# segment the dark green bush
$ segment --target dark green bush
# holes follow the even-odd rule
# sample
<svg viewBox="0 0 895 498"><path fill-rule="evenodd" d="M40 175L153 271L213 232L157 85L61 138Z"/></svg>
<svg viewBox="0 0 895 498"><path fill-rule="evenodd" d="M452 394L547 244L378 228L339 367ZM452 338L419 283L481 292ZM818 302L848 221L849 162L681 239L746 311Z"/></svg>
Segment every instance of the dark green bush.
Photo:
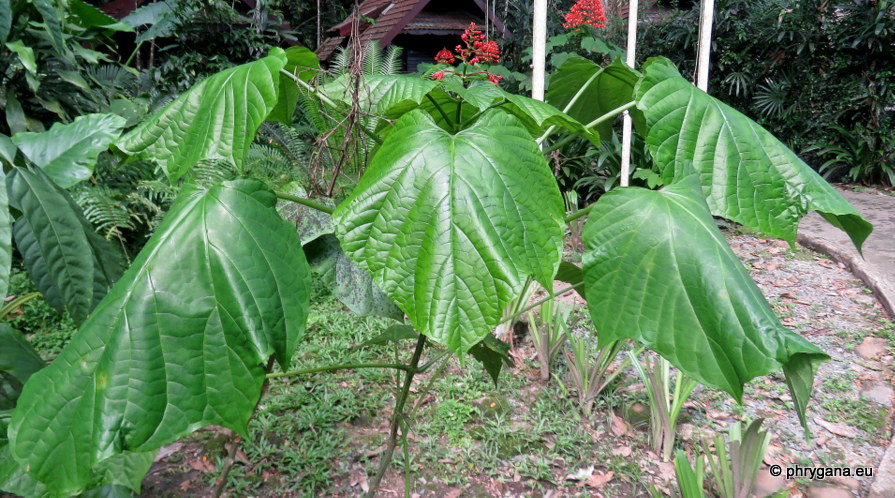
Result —
<svg viewBox="0 0 895 498"><path fill-rule="evenodd" d="M825 0L719 0L716 7L709 92L748 114L804 155L829 178L863 182L895 184L895 145L890 135L895 126L895 88L892 75L895 68L895 0L853 0L838 4ZM698 5L649 25L640 31L640 52L642 56L663 55L671 57L685 73L694 71L695 64Z"/></svg>

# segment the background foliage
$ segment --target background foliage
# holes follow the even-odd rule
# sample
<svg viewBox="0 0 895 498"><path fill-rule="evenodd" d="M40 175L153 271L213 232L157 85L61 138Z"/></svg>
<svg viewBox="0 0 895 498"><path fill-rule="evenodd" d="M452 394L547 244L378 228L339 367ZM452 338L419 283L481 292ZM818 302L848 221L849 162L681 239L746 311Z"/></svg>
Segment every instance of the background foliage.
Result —
<svg viewBox="0 0 895 498"><path fill-rule="evenodd" d="M895 3L890 0L855 0L839 2L824 0L720 0L716 6L709 89L712 94L744 112L802 153L818 169L832 179L895 184L895 79ZM698 5L688 10L678 10L669 17L655 21L639 32L640 53L647 55L668 55L687 74L692 74L695 65Z"/></svg>

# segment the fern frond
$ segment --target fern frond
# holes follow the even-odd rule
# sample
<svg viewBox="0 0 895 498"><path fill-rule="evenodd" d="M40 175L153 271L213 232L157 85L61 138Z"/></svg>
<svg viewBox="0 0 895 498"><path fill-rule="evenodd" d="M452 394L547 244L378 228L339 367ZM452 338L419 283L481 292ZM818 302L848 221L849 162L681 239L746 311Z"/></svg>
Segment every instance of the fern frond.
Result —
<svg viewBox="0 0 895 498"><path fill-rule="evenodd" d="M402 61L401 61L403 50L401 47L394 45L390 45L385 52L378 72L383 75L397 74L402 69Z"/></svg>
<svg viewBox="0 0 895 498"><path fill-rule="evenodd" d="M340 47L336 52L331 61L330 66L330 71L335 75L344 74L349 66L350 66L351 60L350 52L348 47Z"/></svg>
<svg viewBox="0 0 895 498"><path fill-rule="evenodd" d="M121 229L134 230L136 227L131 219L126 205L122 204L120 199L121 193L105 185L97 185L88 187L85 185L72 192L74 200L81 208L86 219L94 225L97 231L107 239L115 238L123 241Z"/></svg>
<svg viewBox="0 0 895 498"><path fill-rule="evenodd" d="M364 74L370 75L381 74L379 71L382 66L382 52L379 47L379 44L377 40L370 40L365 43L363 49L363 66Z"/></svg>
<svg viewBox="0 0 895 498"><path fill-rule="evenodd" d="M235 165L225 160L206 160L199 163L189 171L188 175L190 179L199 185L214 185L225 181L234 179L240 175L240 173Z"/></svg>

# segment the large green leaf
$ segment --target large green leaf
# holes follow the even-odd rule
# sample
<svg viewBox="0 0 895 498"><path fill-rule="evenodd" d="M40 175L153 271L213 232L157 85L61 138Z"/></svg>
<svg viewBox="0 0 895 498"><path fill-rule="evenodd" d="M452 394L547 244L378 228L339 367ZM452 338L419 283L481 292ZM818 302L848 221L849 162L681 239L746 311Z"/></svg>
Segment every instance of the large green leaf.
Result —
<svg viewBox="0 0 895 498"><path fill-rule="evenodd" d="M829 358L811 343L782 326L759 290L720 234L701 194L698 179L691 175L677 183L658 191L635 188L618 189L602 196L590 214L583 237L588 249L583 258L587 301L602 344L625 338L636 339L660 354L688 375L707 385L723 389L740 401L744 382L782 368L789 378L796 373L803 387L792 396L802 417L816 364Z"/></svg>
<svg viewBox="0 0 895 498"><path fill-rule="evenodd" d="M274 48L268 57L217 73L192 88L121 138L118 144L121 149L137 158L157 162L172 182L202 160L217 159L229 161L241 167L258 128L277 104L280 81L279 70L285 67L288 59L282 49Z"/></svg>
<svg viewBox="0 0 895 498"><path fill-rule="evenodd" d="M118 21L98 8L82 0L70 0L70 9L75 18L77 24L84 28L104 28L110 32L117 31L134 32L133 26Z"/></svg>
<svg viewBox="0 0 895 498"><path fill-rule="evenodd" d="M94 471L88 490L78 496L83 497L132 497L131 491L139 493L143 479L153 463L155 452L133 453L128 452L112 457L98 465ZM0 490L29 498L53 498L66 495L51 492L45 484L33 478L30 474L20 467L11 455L8 447L4 446L0 448Z"/></svg>
<svg viewBox="0 0 895 498"><path fill-rule="evenodd" d="M5 43L5 46L11 51L18 55L19 59L24 67L28 72L33 74L37 72L37 66L34 52L32 48L25 45L22 40L15 40L17 41Z"/></svg>
<svg viewBox="0 0 895 498"><path fill-rule="evenodd" d="M17 168L8 180L9 192L13 193L14 206L24 214L16 220L13 231L18 249L23 258L29 274L48 303L61 311L66 308L78 324L85 319L87 313L96 306L122 274L125 265L120 252L108 241L95 232L95 228L83 215L80 208L67 192L57 186L39 169ZM82 275L84 271L92 272L92 280L69 280Z"/></svg>
<svg viewBox="0 0 895 498"><path fill-rule="evenodd" d="M548 126L556 126L564 129L571 133L579 133L593 143L599 146L601 137L600 133L594 129L586 128L585 125L550 104L529 98L521 95L517 95L507 92L502 92L504 96L509 102L500 108L520 118L533 135L540 136ZM606 137L611 136L607 133Z"/></svg>
<svg viewBox="0 0 895 498"><path fill-rule="evenodd" d="M0 162L0 166L13 166L17 153L17 148L9 136L0 134L0 158L4 162Z"/></svg>
<svg viewBox="0 0 895 498"><path fill-rule="evenodd" d="M396 123L351 196L336 208L334 218L341 243L349 257L372 274L374 281L408 315L416 330L462 354L484 338L500 321L504 308L519 294L528 274L548 286L561 260L564 208L556 182L530 134L515 117L496 111L488 111L474 125L453 135L441 128L427 113L417 110L403 116Z"/></svg>
<svg viewBox="0 0 895 498"><path fill-rule="evenodd" d="M24 472L11 456L9 447L5 445L0 447L0 490L20 496L31 498L42 498L49 497L46 486L41 483Z"/></svg>
<svg viewBox="0 0 895 498"><path fill-rule="evenodd" d="M402 321L404 314L374 282L370 275L349 259L341 248L337 239L331 234L325 234L305 245L304 250L313 274L329 288L330 292L354 313L360 316L381 316Z"/></svg>
<svg viewBox="0 0 895 498"><path fill-rule="evenodd" d="M12 11L11 0L0 0L0 43L4 43L8 40L8 36L11 29L12 21Z"/></svg>
<svg viewBox="0 0 895 498"><path fill-rule="evenodd" d="M268 359L273 353L285 368L306 323L310 282L308 270L295 229L275 214L275 196L260 182L239 179L204 190L187 186L136 260L52 365L34 375L25 386L10 426L11 453L29 475L47 484L56 494L74 493L85 488L98 464L119 453L152 451L198 428L212 424L223 425L245 435L247 422L260 395Z"/></svg>
<svg viewBox="0 0 895 498"><path fill-rule="evenodd" d="M292 126L293 118L299 95L299 87L292 77L280 73L279 94L276 105L266 119L270 121L277 121ZM309 81L318 73L319 63L315 53L305 47L295 46L285 50L287 62L283 70L289 72L293 76L305 82Z"/></svg>
<svg viewBox="0 0 895 498"><path fill-rule="evenodd" d="M65 192L60 189L40 169L16 168L7 179L7 187L12 206L22 212L22 216L15 222L14 233L17 246L23 257L27 270L49 303L58 309L66 309L77 323L82 322L93 307L94 269L92 252L78 212L72 209Z"/></svg>
<svg viewBox="0 0 895 498"><path fill-rule="evenodd" d="M646 116L646 143L666 180L679 176L683 165L690 163L698 173L709 206L713 214L732 220L775 237L794 242L799 221L809 210L816 210L831 223L847 232L858 249L872 230L872 226L837 192L794 153L767 131L742 114L698 89L681 77L669 60L655 57L644 65L644 77L637 87L638 106Z"/></svg>
<svg viewBox="0 0 895 498"><path fill-rule="evenodd" d="M8 410L13 408L23 385L31 375L45 366L44 362L21 333L5 324L0 324L0 410Z"/></svg>
<svg viewBox="0 0 895 498"><path fill-rule="evenodd" d="M566 114L582 123L589 123L608 112L634 100L634 91L639 75L618 60L604 68L580 56L572 56L551 76L546 101L559 109L567 109ZM605 140L611 136L613 122L609 120L597 126L596 130ZM639 113L635 113L635 119L639 119Z"/></svg>
<svg viewBox="0 0 895 498"><path fill-rule="evenodd" d="M439 83L443 90L459 97L467 107L471 105L480 113L492 106L518 117L533 136L538 137L550 126L561 127L572 133L579 133L599 146L600 138L598 133L583 126L580 122L547 103L504 91L490 82L474 82L467 88L457 80ZM388 117L395 118L419 106L415 101L407 101L403 105L392 107L388 113ZM426 94L427 98L424 104L431 104L430 98L437 100L442 91L434 92L430 91ZM440 116L436 108L429 112L438 120ZM448 107L439 102L443 110L447 111ZM451 105L450 109L456 109L455 105ZM461 115L461 121L465 121L465 117Z"/></svg>
<svg viewBox="0 0 895 498"><path fill-rule="evenodd" d="M39 167L60 187L67 188L90 177L99 154L117 140L126 122L124 118L111 114L91 114L77 117L72 123L67 124L55 123L48 131L41 133L18 133L11 138L26 158Z"/></svg>
<svg viewBox="0 0 895 498"><path fill-rule="evenodd" d="M30 3L36 7L43 20L43 27L49 36L52 45L58 55L66 57L70 55L63 30L62 19L57 8L57 2L54 0L30 0Z"/></svg>
<svg viewBox="0 0 895 498"><path fill-rule="evenodd" d="M422 79L416 76L400 75L367 75L362 78L358 90L358 98L364 109L377 116L394 119L419 106L430 92L439 85L436 81ZM329 97L347 104L351 103L353 89L351 84L352 80L348 75L344 75L331 82L326 84L322 90Z"/></svg>

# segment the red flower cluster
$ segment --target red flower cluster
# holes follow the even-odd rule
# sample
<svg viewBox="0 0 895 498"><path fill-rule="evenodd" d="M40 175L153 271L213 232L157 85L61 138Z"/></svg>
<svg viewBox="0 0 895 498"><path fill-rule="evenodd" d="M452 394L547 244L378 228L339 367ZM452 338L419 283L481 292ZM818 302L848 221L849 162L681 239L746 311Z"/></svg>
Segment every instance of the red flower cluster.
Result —
<svg viewBox="0 0 895 498"><path fill-rule="evenodd" d="M445 48L441 49L435 56L435 62L442 64L454 64L458 58L462 62L469 65L475 65L482 62L495 63L500 62L500 48L494 40L486 40L485 34L477 28L476 23L471 23L461 36L461 40L466 44L455 46L456 54ZM474 76L486 76L489 81L497 85L503 77L484 71L472 73L465 73L463 78ZM434 79L441 80L447 74L460 74L454 71L442 70L431 75Z"/></svg>
<svg viewBox="0 0 895 498"><path fill-rule="evenodd" d="M455 48L457 55L445 48L439 51L435 58L436 62L452 64L458 58L463 62L472 65L482 62L488 62L497 63L500 59L500 49L496 42L492 40L485 41L486 36L477 27L475 23L471 23L465 32L460 36L465 45L457 45Z"/></svg>
<svg viewBox="0 0 895 498"><path fill-rule="evenodd" d="M606 18L601 0L580 0L572 6L571 11L565 16L565 20L563 27L568 29L573 28L577 28L583 25L588 25L597 28L605 27Z"/></svg>
<svg viewBox="0 0 895 498"><path fill-rule="evenodd" d="M453 53L445 48L443 48L436 54L435 59L437 63L453 64L456 60Z"/></svg>

